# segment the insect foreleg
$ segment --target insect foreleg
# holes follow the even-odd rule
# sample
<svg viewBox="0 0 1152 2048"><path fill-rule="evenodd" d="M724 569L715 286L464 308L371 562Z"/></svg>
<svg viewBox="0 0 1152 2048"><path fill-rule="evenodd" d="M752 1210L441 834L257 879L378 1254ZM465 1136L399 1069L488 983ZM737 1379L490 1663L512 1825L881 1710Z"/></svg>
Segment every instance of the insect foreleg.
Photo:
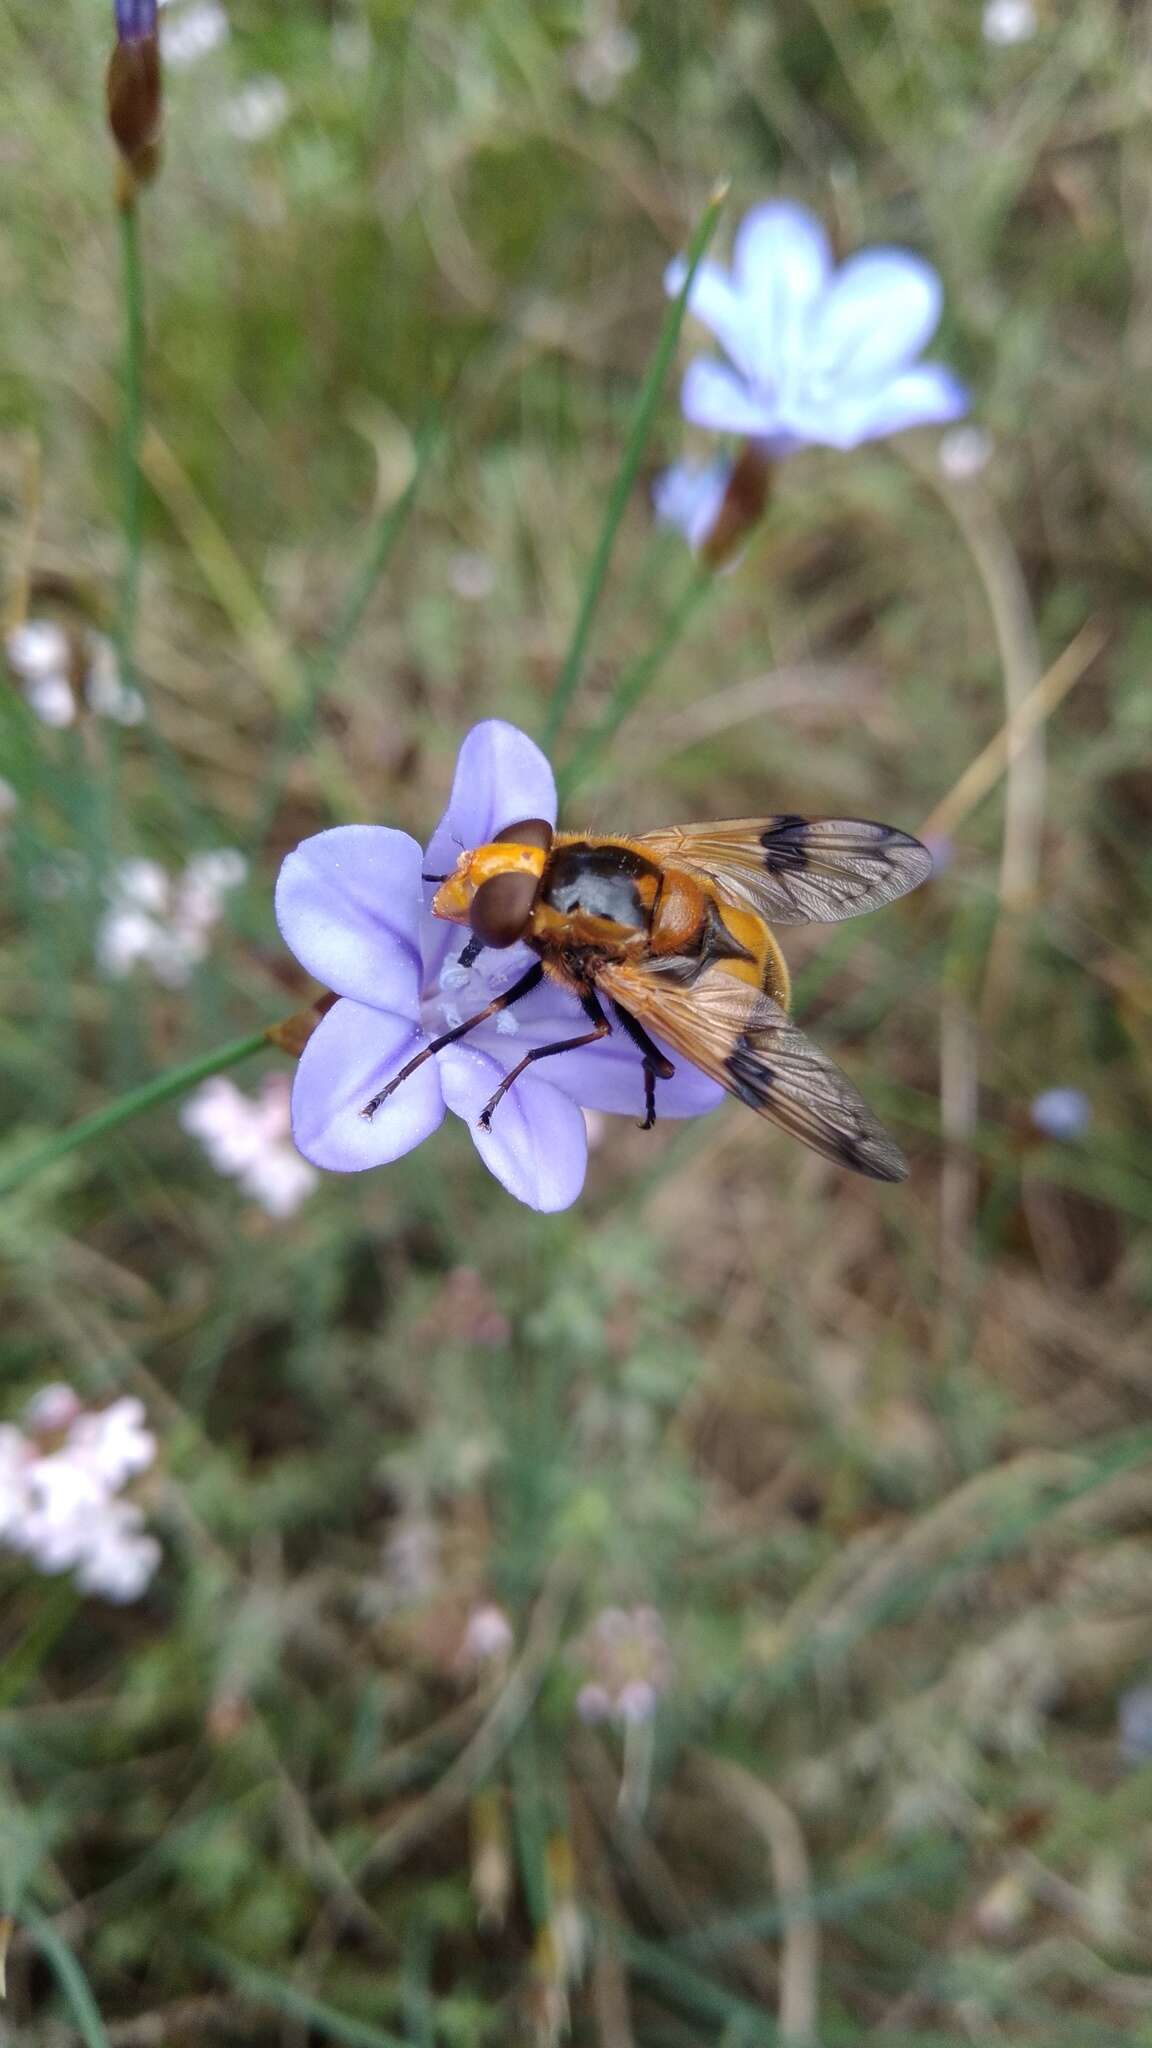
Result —
<svg viewBox="0 0 1152 2048"><path fill-rule="evenodd" d="M502 1098L529 1066L539 1060L594 1043L610 1033L611 1026L593 990L580 991L580 1003L593 1024L593 1029L581 1035L530 1050L506 1076L482 1111L478 1121L479 1128L487 1131L490 1127L492 1115Z"/></svg>
<svg viewBox="0 0 1152 2048"><path fill-rule="evenodd" d="M640 1128L647 1130L653 1127L655 1122L655 1078L671 1079L675 1072L674 1065L659 1049L636 1019L617 1002L613 1001L612 1008L619 1024L642 1055L645 1090L645 1118Z"/></svg>
<svg viewBox="0 0 1152 2048"><path fill-rule="evenodd" d="M491 1016L508 1008L538 986L543 977L543 967L538 961L509 989L496 997L480 1011L435 1039L426 1046L396 1074L390 1082L361 1109L360 1116L368 1121L396 1089L431 1057L448 1045L466 1035Z"/></svg>

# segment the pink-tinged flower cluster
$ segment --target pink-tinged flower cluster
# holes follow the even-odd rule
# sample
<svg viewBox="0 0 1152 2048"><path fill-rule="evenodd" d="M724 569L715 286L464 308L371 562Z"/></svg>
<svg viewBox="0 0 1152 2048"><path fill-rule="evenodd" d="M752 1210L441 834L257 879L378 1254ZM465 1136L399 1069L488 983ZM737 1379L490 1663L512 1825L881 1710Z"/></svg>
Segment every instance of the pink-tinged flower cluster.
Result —
<svg viewBox="0 0 1152 2048"><path fill-rule="evenodd" d="M472 1607L465 1624L457 1660L462 1669L475 1669L488 1665L503 1665L511 1654L515 1640L513 1626L503 1608L491 1601Z"/></svg>
<svg viewBox="0 0 1152 2048"><path fill-rule="evenodd" d="M233 1180L273 1218L292 1216L318 1184L319 1175L300 1155L291 1139L290 1082L286 1074L274 1073L265 1077L255 1098L248 1096L224 1075L209 1079L187 1099L180 1112L181 1126L197 1139L218 1173Z"/></svg>
<svg viewBox="0 0 1152 2048"><path fill-rule="evenodd" d="M162 1556L157 1540L145 1532L143 1509L122 1493L126 1484L153 1464L158 1446L145 1425L144 1405L134 1397L123 1397L102 1410L88 1409L70 1387L60 1384L47 1387L26 1407L19 1425L0 1425L0 1540L46 1574L72 1573L78 1589L121 1604L137 1600L149 1584Z"/></svg>
<svg viewBox="0 0 1152 2048"><path fill-rule="evenodd" d="M481 1158L510 1194L539 1211L561 1211L578 1198L585 1176L588 1145L583 1109L645 1115L641 1056L618 1030L591 1046L552 1057L520 1076L495 1112L489 1130L479 1128L479 1115L501 1081L531 1048L548 1046L588 1029L576 999L547 980L517 1004L431 1057L367 1120L360 1111L430 1041L467 1020L522 977L535 958L526 945L482 953L471 968L460 963L469 932L431 916L433 885L421 875L451 872L460 850L490 843L503 828L532 817L555 822L557 801L551 767L534 742L511 725L492 719L473 728L460 750L449 805L425 852L404 832L380 826L342 826L307 839L286 858L276 888L276 914L284 940L304 967L340 997L310 1038L299 1061L292 1099L294 1140L305 1157L329 1171L353 1172L394 1161L430 1137L449 1110L465 1120ZM656 1117L684 1117L716 1107L723 1091L680 1059L673 1079L656 1083Z"/></svg>
<svg viewBox="0 0 1152 2048"><path fill-rule="evenodd" d="M120 864L108 890L108 908L97 931L96 954L99 970L112 979L121 979L144 964L162 986L175 989L187 986L197 966L207 957L212 931L222 915L227 895L243 881L248 869L244 856L234 849L222 849L194 856L176 879L151 859L133 859Z"/></svg>
<svg viewBox="0 0 1152 2048"><path fill-rule="evenodd" d="M671 1682L672 1664L664 1623L658 1611L649 1605L632 1609L606 1608L594 1620L583 1643L583 1661L591 1676L577 1694L576 1711L589 1724L613 1720L624 1726L638 1726L652 1720L659 1699Z"/></svg>

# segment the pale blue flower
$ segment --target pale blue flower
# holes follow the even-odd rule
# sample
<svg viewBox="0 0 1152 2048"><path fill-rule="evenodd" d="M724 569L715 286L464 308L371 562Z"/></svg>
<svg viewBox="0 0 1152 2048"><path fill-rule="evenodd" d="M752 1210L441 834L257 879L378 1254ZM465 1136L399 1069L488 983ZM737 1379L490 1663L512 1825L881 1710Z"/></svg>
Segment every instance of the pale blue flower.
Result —
<svg viewBox="0 0 1152 2048"><path fill-rule="evenodd" d="M683 414L694 425L765 442L775 455L805 442L843 449L916 425L953 421L967 412L968 394L946 366L917 359L939 321L943 293L937 273L923 259L903 249L879 247L859 252L835 268L825 230L814 216L792 202L778 201L752 209L736 233L731 271L709 262L700 264L688 299L689 310L717 337L728 362L699 357L689 365L682 386ZM687 269L678 258L665 273L669 295L681 290Z"/></svg>
<svg viewBox="0 0 1152 2048"><path fill-rule="evenodd" d="M1086 1097L1080 1090L1065 1086L1057 1086L1041 1092L1033 1099L1030 1109L1030 1118L1033 1125L1040 1133L1056 1141L1069 1142L1083 1135L1091 1121L1091 1107Z"/></svg>

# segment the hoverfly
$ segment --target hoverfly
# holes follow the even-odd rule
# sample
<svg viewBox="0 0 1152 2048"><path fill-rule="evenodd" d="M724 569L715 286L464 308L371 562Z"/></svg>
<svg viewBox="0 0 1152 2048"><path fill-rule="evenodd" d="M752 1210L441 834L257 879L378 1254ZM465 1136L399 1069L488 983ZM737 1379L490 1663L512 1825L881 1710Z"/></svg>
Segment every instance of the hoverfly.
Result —
<svg viewBox="0 0 1152 2048"><path fill-rule="evenodd" d="M563 834L537 818L508 826L488 844L462 852L451 876L435 875L434 915L471 928L460 962L470 968L482 950L526 942L537 960L511 987L418 1053L360 1113L367 1119L427 1057L529 994L546 976L576 996L591 1027L581 1034L530 1050L506 1076L479 1118L486 1129L502 1097L532 1063L601 1039L613 1029L601 998L642 1057L647 1129L656 1121L657 1082L675 1071L653 1034L742 1101L833 1161L879 1181L904 1179L907 1163L846 1076L789 1020L789 974L769 925L838 921L894 900L919 885L932 870L931 854L916 838L872 822L784 816L667 828L635 837Z"/></svg>

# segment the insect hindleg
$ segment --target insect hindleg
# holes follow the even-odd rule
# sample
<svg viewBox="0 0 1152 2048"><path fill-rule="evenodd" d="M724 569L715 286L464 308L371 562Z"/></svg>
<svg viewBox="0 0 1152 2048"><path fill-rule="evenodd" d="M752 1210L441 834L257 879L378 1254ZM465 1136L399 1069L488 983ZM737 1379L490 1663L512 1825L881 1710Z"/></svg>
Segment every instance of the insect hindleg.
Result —
<svg viewBox="0 0 1152 2048"><path fill-rule="evenodd" d="M611 1026L594 991L589 989L580 994L581 1005L595 1028L581 1035L530 1050L506 1076L482 1111L478 1120L479 1127L486 1131L490 1128L492 1115L502 1098L529 1066L539 1060L588 1045L601 1039L610 1033Z"/></svg>
<svg viewBox="0 0 1152 2048"><path fill-rule="evenodd" d="M360 1116L368 1121L396 1089L431 1057L449 1044L463 1037L491 1016L508 1008L538 986L543 977L543 967L537 961L510 989L495 997L489 1004L459 1025L445 1032L426 1046L396 1074L390 1082L361 1109Z"/></svg>
<svg viewBox="0 0 1152 2048"><path fill-rule="evenodd" d="M642 1055L645 1090L645 1117L640 1129L651 1129L655 1122L655 1078L671 1079L676 1071L673 1064L659 1049L636 1019L617 1002L613 1001L613 1011L621 1027Z"/></svg>

